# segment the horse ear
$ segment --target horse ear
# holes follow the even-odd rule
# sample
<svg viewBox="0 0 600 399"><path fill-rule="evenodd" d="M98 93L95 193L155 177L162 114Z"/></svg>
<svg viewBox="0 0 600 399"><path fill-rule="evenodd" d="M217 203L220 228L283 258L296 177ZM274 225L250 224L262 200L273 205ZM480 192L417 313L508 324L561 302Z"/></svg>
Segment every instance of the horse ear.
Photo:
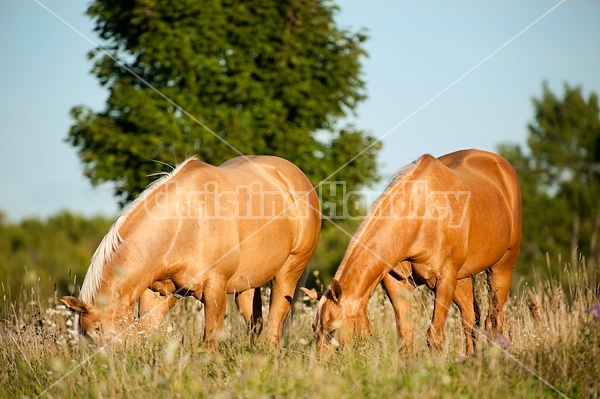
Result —
<svg viewBox="0 0 600 399"><path fill-rule="evenodd" d="M81 313L82 314L86 314L90 312L90 309L88 305L79 299L72 296L66 296L61 299L61 301L66 307L75 312Z"/></svg>
<svg viewBox="0 0 600 399"><path fill-rule="evenodd" d="M305 287L302 287L299 289L311 298L318 301L322 297L323 293L324 292L319 292L314 289L310 289L310 290Z"/></svg>
<svg viewBox="0 0 600 399"><path fill-rule="evenodd" d="M331 292L332 298L335 303L339 302L340 299L342 294L342 289L341 285L338 280L334 279L332 279L331 288Z"/></svg>

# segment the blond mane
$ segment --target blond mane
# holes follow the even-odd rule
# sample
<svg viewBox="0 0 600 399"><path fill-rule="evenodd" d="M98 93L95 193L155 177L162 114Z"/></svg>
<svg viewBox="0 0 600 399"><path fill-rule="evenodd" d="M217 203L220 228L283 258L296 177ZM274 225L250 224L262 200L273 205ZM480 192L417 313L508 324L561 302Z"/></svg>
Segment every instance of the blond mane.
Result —
<svg viewBox="0 0 600 399"><path fill-rule="evenodd" d="M127 221L132 212L160 187L170 180L189 162L196 159L195 157L190 157L176 167L170 173L164 172L162 177L149 184L147 188L130 204L127 206L111 227L92 256L91 261L80 291L80 299L89 304L94 303L97 294L103 280L103 272L106 264L111 261L113 255L118 252L121 247L126 245L125 241L121 236L119 232L120 227Z"/></svg>
<svg viewBox="0 0 600 399"><path fill-rule="evenodd" d="M346 254L351 254L359 244L362 236L374 219L377 220L375 216L381 207L385 206L390 195L400 183L401 183L412 176L420 165L425 156L425 154L416 160L406 165L396 172L390 179L388 184L382 193L373 203L363 221L358 228L353 236L347 249Z"/></svg>

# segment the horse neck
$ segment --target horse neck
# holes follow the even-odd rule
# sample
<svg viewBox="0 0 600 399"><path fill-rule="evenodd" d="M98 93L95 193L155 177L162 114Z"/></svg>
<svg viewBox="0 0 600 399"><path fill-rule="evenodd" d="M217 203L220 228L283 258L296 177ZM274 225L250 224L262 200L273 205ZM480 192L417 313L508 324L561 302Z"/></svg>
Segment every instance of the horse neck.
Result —
<svg viewBox="0 0 600 399"><path fill-rule="evenodd" d="M343 300L355 304L358 308L365 307L371 294L385 275L401 261L407 259L411 255L410 237L414 235L417 227L413 221L396 220L387 216L391 202L386 199L384 203L376 204L379 208L370 214L370 218L365 220L354 237L336 273L335 277L342 285Z"/></svg>
<svg viewBox="0 0 600 399"><path fill-rule="evenodd" d="M105 267L103 273L102 282L96 295L96 304L101 305L103 300L108 302L106 305L107 309L112 309L118 314L120 309L126 311L132 308L135 302L141 295L148 285L145 281L145 279L141 272L143 269L139 264L138 260L133 256L115 256Z"/></svg>
<svg viewBox="0 0 600 399"><path fill-rule="evenodd" d="M163 255L160 251L163 247L153 244L150 232L157 231L153 220L144 217L141 210L134 210L128 219L121 224L119 230L122 241L114 252L105 260L101 275L101 282L94 297L96 302L101 298L110 301L109 306L119 308L130 308L141 295L144 290L150 286L152 277L156 277L156 264L149 261L155 262Z"/></svg>
<svg viewBox="0 0 600 399"><path fill-rule="evenodd" d="M151 283L157 272L157 260L164 259L165 248L170 248L175 235L163 232L167 223L171 226L173 217L177 214L177 206L163 202L168 198L176 202L177 184L170 184L176 177L194 167L199 167L199 161L188 159L169 174L164 176L147 189L131 204L127 207L106 236L96 251L82 287L81 299L95 305L101 297L112 302L124 302L125 307L131 307L133 303ZM157 236L163 242L157 243Z"/></svg>

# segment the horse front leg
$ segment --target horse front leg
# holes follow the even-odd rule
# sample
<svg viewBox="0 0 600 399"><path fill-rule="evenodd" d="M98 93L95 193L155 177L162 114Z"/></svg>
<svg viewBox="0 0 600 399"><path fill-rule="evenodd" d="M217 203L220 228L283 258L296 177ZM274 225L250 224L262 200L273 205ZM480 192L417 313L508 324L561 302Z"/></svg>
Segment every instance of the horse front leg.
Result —
<svg viewBox="0 0 600 399"><path fill-rule="evenodd" d="M475 302L474 299L472 279L470 277L459 281L458 280L454 296L454 301L459 308L466 342L466 351L467 355L473 354L475 349L475 343L474 326L476 322Z"/></svg>
<svg viewBox="0 0 600 399"><path fill-rule="evenodd" d="M382 283L384 290L385 290L394 310L398 335L402 342L402 347L407 354L412 350L413 344L413 333L411 324L412 314L412 307L411 294L415 287L406 279L396 279L389 273L384 276Z"/></svg>
<svg viewBox="0 0 600 399"><path fill-rule="evenodd" d="M217 277L207 279L201 293L195 293L194 296L204 304L205 316L205 322L204 341L210 341L220 338L217 335L222 331L225 317L227 297L227 282L225 278Z"/></svg>
<svg viewBox="0 0 600 399"><path fill-rule="evenodd" d="M440 341L444 338L444 327L454 294L457 285L456 274L451 275L442 275L438 277L434 289L435 297L433 317L432 322L427 332L427 339L429 346L441 351Z"/></svg>
<svg viewBox="0 0 600 399"><path fill-rule="evenodd" d="M151 328L155 329L159 327L166 316L177 301L177 299L171 294L167 295L163 295L150 289L145 289L140 298L139 309L139 322L141 327L146 329Z"/></svg>

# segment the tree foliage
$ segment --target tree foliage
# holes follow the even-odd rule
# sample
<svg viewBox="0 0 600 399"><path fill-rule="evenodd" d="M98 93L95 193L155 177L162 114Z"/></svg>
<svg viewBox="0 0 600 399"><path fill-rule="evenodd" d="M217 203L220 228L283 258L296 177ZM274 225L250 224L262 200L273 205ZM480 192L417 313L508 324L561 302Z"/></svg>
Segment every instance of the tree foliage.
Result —
<svg viewBox="0 0 600 399"><path fill-rule="evenodd" d="M86 217L62 211L44 220L36 218L27 218L18 223L11 223L0 216L0 279L5 295L15 298L19 296L19 291L26 286L40 287L40 295L47 297L55 287L60 295L74 292L77 294L76 288L72 283L76 280L76 285L80 284L83 280L92 254L111 225L111 220L102 216Z"/></svg>
<svg viewBox="0 0 600 399"><path fill-rule="evenodd" d="M519 173L523 199L524 243L522 249L521 262L529 265L533 262L543 261L547 253L554 257L560 255L574 266L578 265L581 254L593 265L597 265L599 260L600 204L598 200L600 193L600 112L597 95L593 92L586 98L580 87L564 86L563 98L556 96L544 83L542 97L533 100L535 119L528 126L527 152L516 145L505 145L500 147L500 153L512 162Z"/></svg>
<svg viewBox="0 0 600 399"><path fill-rule="evenodd" d="M312 288L322 289L328 286L343 258L352 236L362 221L362 218L342 220L332 220L333 223L325 223L322 229L318 245L309 265L311 271L305 285ZM361 208L359 213L365 214L366 210Z"/></svg>
<svg viewBox="0 0 600 399"><path fill-rule="evenodd" d="M89 53L94 62L93 72L110 92L105 111L95 112L83 105L72 108L73 123L67 140L78 149L87 176L96 184L113 181L122 205L133 198L149 184L149 175L157 171L155 160L168 163L179 161L192 154L213 165L242 154L266 154L282 156L297 164L315 185L330 175L364 149L370 146L369 150L335 174L334 179L344 181L351 190L377 179L376 156L380 147L370 135L351 126L339 127L339 120L353 111L365 97L360 61L366 54L361 45L366 39L366 35L339 28L334 21L336 6L324 0L251 1L211 0L142 1L94 0L86 13L95 20L95 30L107 45Z"/></svg>

